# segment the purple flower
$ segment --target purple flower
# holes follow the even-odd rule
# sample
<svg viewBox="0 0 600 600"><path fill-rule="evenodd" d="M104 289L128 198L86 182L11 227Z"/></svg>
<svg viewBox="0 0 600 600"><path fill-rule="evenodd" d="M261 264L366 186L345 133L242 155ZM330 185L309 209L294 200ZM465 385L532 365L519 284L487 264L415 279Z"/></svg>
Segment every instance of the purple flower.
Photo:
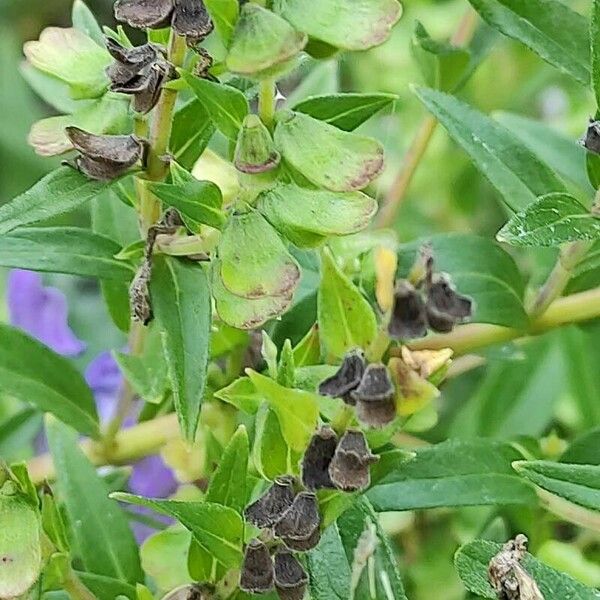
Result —
<svg viewBox="0 0 600 600"><path fill-rule="evenodd" d="M18 269L9 272L7 293L9 316L11 324L21 329L48 346L57 353L67 356L75 356L81 354L87 346L82 341L78 339L68 325L67 319L68 313L67 301L63 293L52 287L44 287L41 276L36 273Z"/></svg>
<svg viewBox="0 0 600 600"><path fill-rule="evenodd" d="M118 365L112 356L110 352L103 352L91 361L87 367L85 373L85 378L94 395L101 422L107 423L113 415L121 389L122 375Z"/></svg>

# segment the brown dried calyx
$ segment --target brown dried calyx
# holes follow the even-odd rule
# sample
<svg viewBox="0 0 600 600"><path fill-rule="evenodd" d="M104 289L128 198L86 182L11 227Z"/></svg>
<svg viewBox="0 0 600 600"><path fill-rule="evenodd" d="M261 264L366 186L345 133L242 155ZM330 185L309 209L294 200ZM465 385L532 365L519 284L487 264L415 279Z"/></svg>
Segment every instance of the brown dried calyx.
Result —
<svg viewBox="0 0 600 600"><path fill-rule="evenodd" d="M157 45L148 43L142 46L131 48L126 48L111 38L106 38L106 44L108 51L116 61L108 67L106 72L111 82L110 89L115 92L133 95L133 106L135 111L145 114L152 110L158 101L162 87L166 82L177 77L177 73L173 67L166 59L164 51Z"/></svg>
<svg viewBox="0 0 600 600"><path fill-rule="evenodd" d="M188 45L194 46L206 38L213 31L213 24L209 14L202 0L117 0L115 7L115 16L117 20L127 23L133 27L157 29L172 26L174 31L178 34L186 37Z"/></svg>
<svg viewBox="0 0 600 600"><path fill-rule="evenodd" d="M519 534L515 539L506 543L500 552L491 559L488 568L488 576L490 583L498 595L499 600L544 600L544 597L533 578L524 568L521 563L526 554L528 540L526 536Z"/></svg>
<svg viewBox="0 0 600 600"><path fill-rule="evenodd" d="M274 582L278 595L281 600L303 600L308 582L308 575L299 561L288 551L279 549L275 555L274 560Z"/></svg>
<svg viewBox="0 0 600 600"><path fill-rule="evenodd" d="M378 462L379 457L371 453L364 435L360 430L348 430L341 439L337 447L333 458L329 466L329 473L332 481L337 489L348 492L362 491L370 486L370 465Z"/></svg>
<svg viewBox="0 0 600 600"><path fill-rule="evenodd" d="M146 143L135 135L96 135L83 130L77 127L71 126L65 129L67 136L75 149L80 153L75 159L73 163L65 162L91 179L106 181L118 178L124 174L136 163L145 161Z"/></svg>
<svg viewBox="0 0 600 600"><path fill-rule="evenodd" d="M336 485L332 482L329 472L329 467L336 451L338 440L336 433L329 426L325 425L318 430L313 436L305 452L302 463L302 482L307 489L314 491L320 489L334 489Z"/></svg>
<svg viewBox="0 0 600 600"><path fill-rule="evenodd" d="M292 477L285 476L277 478L267 492L260 498L246 508L244 513L247 521L260 528L268 528L274 526L276 522L280 519L285 511L291 507L295 497L294 482Z"/></svg>
<svg viewBox="0 0 600 600"><path fill-rule="evenodd" d="M596 154L600 154L600 121L590 119L589 125L585 135L580 141L581 145L587 150L592 153Z"/></svg>

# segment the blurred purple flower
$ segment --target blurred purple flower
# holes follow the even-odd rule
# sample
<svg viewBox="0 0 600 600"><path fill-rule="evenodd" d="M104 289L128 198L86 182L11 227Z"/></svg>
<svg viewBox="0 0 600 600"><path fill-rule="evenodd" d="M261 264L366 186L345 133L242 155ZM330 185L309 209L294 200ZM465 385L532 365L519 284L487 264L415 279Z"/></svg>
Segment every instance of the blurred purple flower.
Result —
<svg viewBox="0 0 600 600"><path fill-rule="evenodd" d="M93 393L95 398L98 411L101 422L105 423L109 421L113 415L121 388L122 375L118 365L109 351L100 354L91 361L87 367L85 373L85 378Z"/></svg>
<svg viewBox="0 0 600 600"><path fill-rule="evenodd" d="M66 297L58 289L51 287L44 287L41 276L36 273L24 270L17 269L9 271L7 295L9 316L11 324L21 329L45 344L57 353L67 356L75 356L81 354L86 348L85 343L78 339L69 327L67 322L68 310Z"/></svg>

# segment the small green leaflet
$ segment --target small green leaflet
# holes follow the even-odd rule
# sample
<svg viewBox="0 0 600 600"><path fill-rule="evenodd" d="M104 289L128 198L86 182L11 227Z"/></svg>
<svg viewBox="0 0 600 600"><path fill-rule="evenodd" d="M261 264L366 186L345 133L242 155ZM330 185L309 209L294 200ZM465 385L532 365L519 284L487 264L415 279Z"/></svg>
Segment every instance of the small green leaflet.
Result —
<svg viewBox="0 0 600 600"><path fill-rule="evenodd" d="M238 567L242 558L243 522L241 517L234 509L209 502L188 502L154 499L148 499L126 493L113 493L110 497L116 500L139 506L144 506L179 520L185 527L191 531L196 542L226 568Z"/></svg>
<svg viewBox="0 0 600 600"><path fill-rule="evenodd" d="M215 393L215 397L234 406L240 410L249 414L256 414L262 400L262 396L257 392L255 387L249 377L241 377L232 382L231 384Z"/></svg>
<svg viewBox="0 0 600 600"><path fill-rule="evenodd" d="M206 372L208 363L211 320L211 297L207 278L202 268L197 264L168 257L156 257L153 264L153 274L151 282L151 291L152 303L163 337L163 346L175 402L175 406L183 435L190 442L195 438L206 379Z"/></svg>
<svg viewBox="0 0 600 600"><path fill-rule="evenodd" d="M304 113L335 126L345 131L352 131L380 111L392 106L398 98L395 94L384 94L341 93L336 94L312 96L305 99L293 106L294 111Z"/></svg>
<svg viewBox="0 0 600 600"><path fill-rule="evenodd" d="M191 170L196 162L207 146L216 129L203 103L197 99L192 99L175 112L170 142L170 150L176 162L186 169Z"/></svg>
<svg viewBox="0 0 600 600"><path fill-rule="evenodd" d="M99 436L98 419L95 403L91 391L80 373L69 361L19 330L0 323L0 394L11 396L25 402L34 404L43 411L50 412L82 433L94 437Z"/></svg>
<svg viewBox="0 0 600 600"><path fill-rule="evenodd" d="M76 553L87 571L134 584L144 580L139 561L137 546L125 515L117 503L108 497L109 491L105 483L97 475L96 470L78 447L78 437L75 431L49 417L46 422L46 429L50 448L56 469L58 486L64 503L72 534Z"/></svg>
<svg viewBox="0 0 600 600"><path fill-rule="evenodd" d="M555 247L567 242L582 240L595 241L600 239L600 218L593 215L575 198L568 194L556 193L543 196L524 210L514 215L497 234L497 240L516 246L546 246Z"/></svg>
<svg viewBox="0 0 600 600"><path fill-rule="evenodd" d="M532 203L540 196L550 193L564 191L564 186L551 170L518 139L502 126L492 119L452 96L429 88L414 88L414 92L425 106L442 124L454 140L469 154L475 165L500 193L507 206L514 211L521 209Z"/></svg>
<svg viewBox="0 0 600 600"><path fill-rule="evenodd" d="M586 85L590 82L590 44L588 34L588 24L585 18L558 0L468 0L487 23L507 36L522 42L546 61Z"/></svg>
<svg viewBox="0 0 600 600"><path fill-rule="evenodd" d="M215 24L215 27L225 47L228 47L232 37L239 14L239 5L238 0L204 0L204 3L211 17Z"/></svg>
<svg viewBox="0 0 600 600"><path fill-rule="evenodd" d="M336 358L340 358L348 351L354 348L367 348L377 335L377 324L374 312L368 302L358 289L340 269L330 251L324 251L322 257L321 280L318 297L318 318L320 337L321 341L329 353Z"/></svg>
<svg viewBox="0 0 600 600"><path fill-rule="evenodd" d="M99 25L93 14L83 0L75 0L72 9L72 19L73 27L80 30L94 40L99 45L104 48L105 46L105 38Z"/></svg>
<svg viewBox="0 0 600 600"><path fill-rule="evenodd" d="M487 571L490 560L501 550L502 545L489 541L477 540L461 547L455 557L455 566L466 588L471 592L489 600L497 600L498 597L488 581ZM547 600L598 600L600 593L595 590L580 583L574 579L547 566L527 554L523 562L524 568L534 579Z"/></svg>
<svg viewBox="0 0 600 600"><path fill-rule="evenodd" d="M47 175L27 191L22 194L0 208L0 234L4 234L20 226L28 225L51 218L74 209L95 197L110 185L105 182L93 181L71 168L65 166L59 168Z"/></svg>

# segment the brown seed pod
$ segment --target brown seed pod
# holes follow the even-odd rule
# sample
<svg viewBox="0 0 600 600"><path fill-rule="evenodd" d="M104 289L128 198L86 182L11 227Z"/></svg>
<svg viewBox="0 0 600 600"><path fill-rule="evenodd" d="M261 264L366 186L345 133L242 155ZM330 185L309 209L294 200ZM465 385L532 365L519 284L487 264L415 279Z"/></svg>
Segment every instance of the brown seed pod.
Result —
<svg viewBox="0 0 600 600"><path fill-rule="evenodd" d="M352 492L366 489L370 484L370 465L376 462L380 459L371 453L364 435L360 430L348 430L340 440L333 459L329 467L329 472L331 479L337 488L343 491Z"/></svg>
<svg viewBox="0 0 600 600"><path fill-rule="evenodd" d="M273 484L264 495L245 509L244 514L247 521L260 528L265 528L272 527L292 505L294 501L294 495L293 478L289 477L280 477L275 480Z"/></svg>
<svg viewBox="0 0 600 600"><path fill-rule="evenodd" d="M322 426L312 438L304 455L302 463L302 481L305 487L310 490L315 490L327 488L336 488L331 480L328 469L335 452L337 444L337 436L330 426Z"/></svg>
<svg viewBox="0 0 600 600"><path fill-rule="evenodd" d="M194 46L206 38L212 31L214 26L209 14L204 4L203 0L175 0L175 10L172 24L173 28L178 34L186 37L188 45Z"/></svg>
<svg viewBox="0 0 600 600"><path fill-rule="evenodd" d="M427 319L431 328L435 331L443 333L450 332L456 324L464 321L471 316L473 308L473 304L470 299L457 293L448 275L444 274L433 275L427 287L427 300L426 305Z"/></svg>
<svg viewBox="0 0 600 600"><path fill-rule="evenodd" d="M359 420L366 425L373 427L382 427L393 421L396 416L395 390L387 368L382 364L371 364L367 368L358 388L351 393L356 403L356 413Z"/></svg>
<svg viewBox="0 0 600 600"><path fill-rule="evenodd" d="M293 550L304 551L310 550L318 544L320 537L320 528L321 519L318 506L318 502L315 494L310 492L300 492L295 498L293 504L284 514L275 525L274 532L277 537L281 538L287 547Z"/></svg>
<svg viewBox="0 0 600 600"><path fill-rule="evenodd" d="M246 548L241 568L240 581L240 589L249 593L264 593L269 591L273 588L274 578L274 574L273 563L268 549L264 543L257 539L252 539Z"/></svg>
<svg viewBox="0 0 600 600"><path fill-rule="evenodd" d="M349 404L354 404L354 400L350 393L359 386L365 370L366 364L363 351L359 349L355 349L346 354L341 366L335 374L320 383L318 390L321 395L342 398Z"/></svg>
<svg viewBox="0 0 600 600"><path fill-rule="evenodd" d="M425 307L425 303L419 291L407 280L399 280L396 284L393 307L390 322L388 328L388 332L393 339L404 340L408 340L422 337L426 335L427 331L427 323Z"/></svg>
<svg viewBox="0 0 600 600"><path fill-rule="evenodd" d="M149 285L151 274L151 260L146 258L142 263L133 280L129 290L129 296L132 319L146 326L153 320L153 313L150 296Z"/></svg>
<svg viewBox="0 0 600 600"><path fill-rule="evenodd" d="M86 158L107 163L124 168L129 168L142 158L144 149L144 143L134 135L95 135L73 126L65 128L67 136L76 150Z"/></svg>
<svg viewBox="0 0 600 600"><path fill-rule="evenodd" d="M173 0L117 0L114 8L115 18L119 21L128 23L132 27L143 29L147 28L156 29L166 27L170 25L174 6Z"/></svg>
<svg viewBox="0 0 600 600"><path fill-rule="evenodd" d="M581 141L581 144L590 152L596 154L600 154L600 121L590 120L587 131L584 137Z"/></svg>
<svg viewBox="0 0 600 600"><path fill-rule="evenodd" d="M308 575L301 564L290 552L281 549L275 554L274 561L274 577L275 587L281 600L303 600L308 581Z"/></svg>

